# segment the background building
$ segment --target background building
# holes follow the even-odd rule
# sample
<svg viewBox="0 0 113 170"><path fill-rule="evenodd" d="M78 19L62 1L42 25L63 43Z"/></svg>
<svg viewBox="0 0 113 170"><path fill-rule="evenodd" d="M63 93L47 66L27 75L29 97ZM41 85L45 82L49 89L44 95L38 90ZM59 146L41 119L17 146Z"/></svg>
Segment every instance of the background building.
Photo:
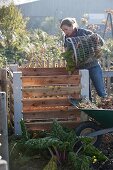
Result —
<svg viewBox="0 0 113 170"><path fill-rule="evenodd" d="M86 13L88 16L88 20L90 24L101 24L102 19L106 19L106 14L105 10L107 9L111 9L113 6L113 0L94 0L96 1L88 0L2 0L7 3L13 1L21 11L22 12L24 17L29 17L30 20L29 21L28 28L40 28L50 33L52 33L54 34L58 28L58 24L62 18L67 17L75 17L80 25L81 23L81 19ZM1 0L0 5L2 2Z"/></svg>

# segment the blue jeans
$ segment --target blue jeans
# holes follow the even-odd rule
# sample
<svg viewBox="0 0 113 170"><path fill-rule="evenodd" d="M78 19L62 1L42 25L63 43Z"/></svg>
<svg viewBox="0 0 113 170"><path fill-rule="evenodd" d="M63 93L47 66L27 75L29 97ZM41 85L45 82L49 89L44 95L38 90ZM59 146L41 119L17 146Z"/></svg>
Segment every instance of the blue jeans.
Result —
<svg viewBox="0 0 113 170"><path fill-rule="evenodd" d="M89 71L89 76L92 81L93 84L96 90L97 94L101 97L105 97L107 95L106 92L104 83L102 70L100 65L98 63L97 65L88 69Z"/></svg>

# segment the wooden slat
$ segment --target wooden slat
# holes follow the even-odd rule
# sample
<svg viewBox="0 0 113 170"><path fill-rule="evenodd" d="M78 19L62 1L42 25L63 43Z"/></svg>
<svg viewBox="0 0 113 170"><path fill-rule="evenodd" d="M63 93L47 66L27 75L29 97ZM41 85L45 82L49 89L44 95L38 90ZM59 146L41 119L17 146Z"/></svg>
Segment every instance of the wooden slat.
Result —
<svg viewBox="0 0 113 170"><path fill-rule="evenodd" d="M43 111L47 111L52 110L50 111L61 110L67 110L71 108L73 106L51 106L49 107L23 107L22 111L23 109L24 112L31 111L29 112L36 111L36 112Z"/></svg>
<svg viewBox="0 0 113 170"><path fill-rule="evenodd" d="M24 112L26 110L34 110L38 108L39 107L44 107L59 106L67 106L71 105L69 102L67 97L58 97L54 98L56 97L53 97L49 98L45 98L31 99L23 99L22 103L23 101L23 108Z"/></svg>
<svg viewBox="0 0 113 170"><path fill-rule="evenodd" d="M51 120L55 119L59 120L57 119L73 120L80 120L80 111L79 111L76 109L73 110L72 108L71 110L65 111L58 111L60 110L56 111L52 111L40 112L29 112L31 111L27 112L23 112L23 117L25 121L32 120Z"/></svg>
<svg viewBox="0 0 113 170"><path fill-rule="evenodd" d="M66 107L71 105L68 100L68 97L55 97L57 98L50 97L52 98L36 98L30 99L32 98L27 98L22 100L23 106L23 111L36 111L42 108L45 109L48 107L48 108L52 107L52 108L56 107L59 108L60 106L63 107L65 106ZM76 95L72 96L74 95L71 96L74 97L76 99L80 99L80 95L79 94L75 96Z"/></svg>
<svg viewBox="0 0 113 170"><path fill-rule="evenodd" d="M13 93L13 83L10 81L8 81L8 85L10 89L10 93Z"/></svg>
<svg viewBox="0 0 113 170"><path fill-rule="evenodd" d="M26 110L23 108L23 111L27 112L25 111L34 111L32 112L38 111L36 112L45 111L43 112L49 111L53 111L58 110L62 111L66 110L64 111L69 110L73 108L73 106L51 106L49 107L38 107L33 110L29 109L31 110L28 110L26 107Z"/></svg>
<svg viewBox="0 0 113 170"><path fill-rule="evenodd" d="M42 86L47 85L56 85L58 84L63 85L70 84L75 85L79 85L80 83L80 79L81 79L80 75L58 75L54 76L30 76L32 77L28 76L24 76L24 78L22 75L22 83L23 87L30 86L37 86L44 85Z"/></svg>
<svg viewBox="0 0 113 170"><path fill-rule="evenodd" d="M80 94L81 87L79 86L71 86L67 87L63 86L56 86L58 87L54 86L50 86L52 87L46 87L30 88L24 88L22 89L23 93L23 97L25 98L30 97L41 97L52 96L50 97L54 96L69 95L74 94L78 94L78 93Z"/></svg>
<svg viewBox="0 0 113 170"><path fill-rule="evenodd" d="M26 123L26 126L28 130L34 130L32 131L43 130L50 130L52 126L52 121L50 122L38 122ZM77 126L80 122L81 121L75 121L77 120L73 121L58 121L60 122L62 126L70 128L76 128Z"/></svg>
<svg viewBox="0 0 113 170"><path fill-rule="evenodd" d="M69 72L65 69L67 68L64 67L60 68L18 68L19 71L22 71L22 75L25 76L42 76L57 75L69 75ZM78 75L79 74L79 70L77 70L72 74L74 74Z"/></svg>
<svg viewBox="0 0 113 170"><path fill-rule="evenodd" d="M5 91L7 96L7 73L6 69L1 69L1 81L2 79L1 84L1 89L4 93Z"/></svg>
<svg viewBox="0 0 113 170"><path fill-rule="evenodd" d="M8 94L10 95L9 98L10 98L9 101L10 99L9 103L14 103L14 97L12 93Z"/></svg>

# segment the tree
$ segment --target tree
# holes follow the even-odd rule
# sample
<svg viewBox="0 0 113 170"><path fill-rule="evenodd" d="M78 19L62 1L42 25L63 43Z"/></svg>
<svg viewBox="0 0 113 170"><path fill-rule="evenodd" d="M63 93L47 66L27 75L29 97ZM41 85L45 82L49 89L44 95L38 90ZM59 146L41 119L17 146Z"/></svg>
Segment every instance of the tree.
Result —
<svg viewBox="0 0 113 170"><path fill-rule="evenodd" d="M2 6L0 9L0 27L2 38L1 43L5 45L2 45L0 48L0 51L2 51L1 49L3 49L3 50L2 55L9 59L10 57L14 59L13 57L16 56L20 49L22 49L23 39L27 41L27 33L26 28L27 20L28 19L24 20L21 12L13 3L11 3L7 6Z"/></svg>

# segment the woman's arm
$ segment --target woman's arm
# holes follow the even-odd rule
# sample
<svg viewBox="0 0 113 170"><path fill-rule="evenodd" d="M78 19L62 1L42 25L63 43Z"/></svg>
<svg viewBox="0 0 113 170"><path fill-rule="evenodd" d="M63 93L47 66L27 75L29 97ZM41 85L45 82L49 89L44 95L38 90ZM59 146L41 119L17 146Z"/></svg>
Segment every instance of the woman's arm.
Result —
<svg viewBox="0 0 113 170"><path fill-rule="evenodd" d="M98 40L101 46L103 46L105 42L103 38L98 34L91 31L92 30L84 29L84 33L85 35L89 35L96 34L98 38Z"/></svg>

